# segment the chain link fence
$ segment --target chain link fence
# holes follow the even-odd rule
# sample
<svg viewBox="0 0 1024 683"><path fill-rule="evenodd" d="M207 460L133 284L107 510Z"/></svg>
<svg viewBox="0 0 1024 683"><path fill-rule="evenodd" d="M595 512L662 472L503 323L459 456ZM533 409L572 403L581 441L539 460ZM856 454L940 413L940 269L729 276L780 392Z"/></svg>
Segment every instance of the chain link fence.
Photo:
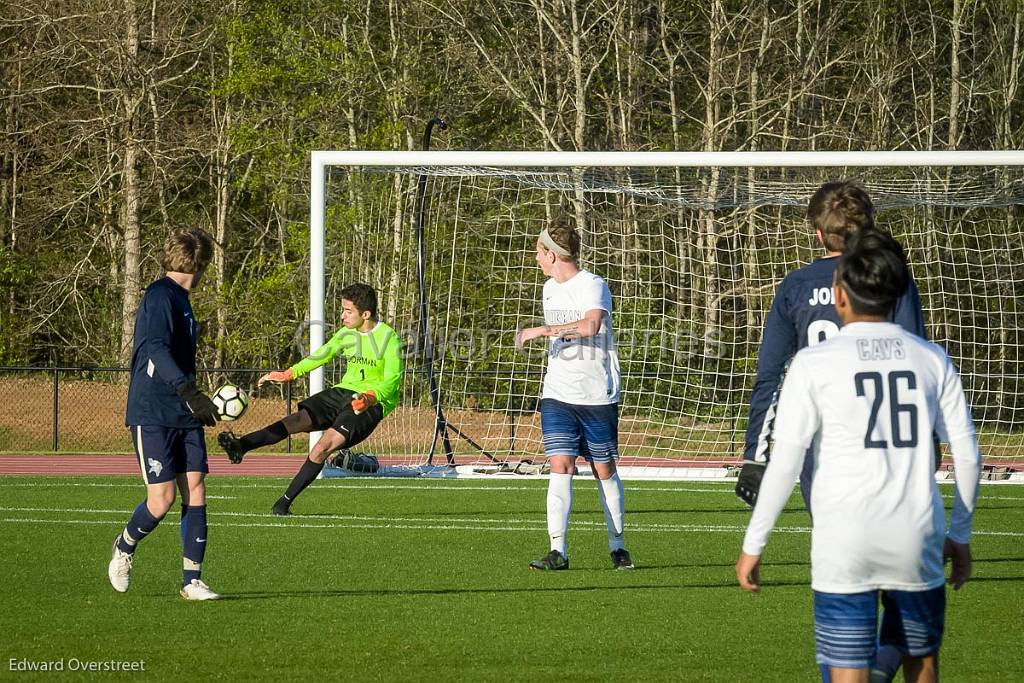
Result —
<svg viewBox="0 0 1024 683"><path fill-rule="evenodd" d="M109 367L46 367L0 366L0 453L132 453L132 442L124 421L130 369ZM267 370L252 368L213 368L198 370L198 386L211 394L223 384L232 383L245 389L250 397L249 409L241 419L235 422L220 423L206 432L210 453L219 452L215 437L219 432L230 429L239 434L258 429L291 413L304 392L293 397L293 393L304 390L291 384L256 386L257 379ZM265 451L272 453L305 452L308 442L306 435L297 435Z"/></svg>

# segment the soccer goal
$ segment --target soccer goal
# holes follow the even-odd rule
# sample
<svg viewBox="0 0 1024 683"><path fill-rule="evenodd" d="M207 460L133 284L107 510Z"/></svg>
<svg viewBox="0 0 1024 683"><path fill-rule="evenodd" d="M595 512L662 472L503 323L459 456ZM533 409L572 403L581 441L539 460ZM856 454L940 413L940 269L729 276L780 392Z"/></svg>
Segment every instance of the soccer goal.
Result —
<svg viewBox="0 0 1024 683"><path fill-rule="evenodd" d="M824 181L850 177L865 185L876 203L879 223L904 243L921 293L928 336L946 347L960 368L977 423L987 466L1024 470L1024 152L561 153L549 152L313 152L311 208L310 346L315 349L339 321L338 290L353 279L370 283L381 293L380 317L402 332L407 352L402 404L358 450L373 452L389 472L531 473L543 462L537 407L545 361L542 343L524 353L513 346L516 331L541 319L543 276L534 260L537 233L553 216L571 217L583 236L582 266L607 279L614 298L614 325L622 372L620 441L625 478L721 478L734 474L742 455L746 415L762 328L777 285L787 272L823 254L804 217L809 196ZM341 375L338 365L311 375L310 393Z"/></svg>

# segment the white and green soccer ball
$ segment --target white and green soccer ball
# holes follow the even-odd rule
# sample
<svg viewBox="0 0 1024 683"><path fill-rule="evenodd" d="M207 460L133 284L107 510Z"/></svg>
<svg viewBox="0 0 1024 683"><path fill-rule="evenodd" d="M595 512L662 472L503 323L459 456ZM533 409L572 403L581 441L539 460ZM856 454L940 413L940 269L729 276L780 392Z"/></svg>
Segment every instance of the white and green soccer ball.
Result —
<svg viewBox="0 0 1024 683"><path fill-rule="evenodd" d="M218 416L221 421L232 421L241 417L245 412L248 406L249 398L246 392L238 386L231 384L225 384L216 391L211 399L217 408Z"/></svg>

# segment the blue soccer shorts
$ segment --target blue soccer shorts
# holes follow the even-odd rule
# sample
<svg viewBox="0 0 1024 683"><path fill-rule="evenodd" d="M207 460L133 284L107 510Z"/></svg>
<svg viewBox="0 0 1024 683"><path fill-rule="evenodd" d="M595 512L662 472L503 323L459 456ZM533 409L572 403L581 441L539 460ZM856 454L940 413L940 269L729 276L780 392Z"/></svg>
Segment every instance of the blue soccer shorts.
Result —
<svg viewBox="0 0 1024 683"><path fill-rule="evenodd" d="M928 656L939 650L944 629L945 587L941 586L933 589L922 591L876 590L852 594L839 594L814 591L816 661L820 664L844 668L868 668L874 664L877 644L894 646L901 654L914 657ZM878 627L879 597L883 610L880 631Z"/></svg>
<svg viewBox="0 0 1024 683"><path fill-rule="evenodd" d="M135 452L146 484L156 484L175 480L176 475L187 472L196 472L209 473L209 468L205 438L203 428L174 428L146 425L136 425L130 427Z"/></svg>
<svg viewBox="0 0 1024 683"><path fill-rule="evenodd" d="M596 405L577 405L547 398L540 401L541 424L546 457L558 456L583 457L588 462L607 463L619 458L617 436L618 404Z"/></svg>

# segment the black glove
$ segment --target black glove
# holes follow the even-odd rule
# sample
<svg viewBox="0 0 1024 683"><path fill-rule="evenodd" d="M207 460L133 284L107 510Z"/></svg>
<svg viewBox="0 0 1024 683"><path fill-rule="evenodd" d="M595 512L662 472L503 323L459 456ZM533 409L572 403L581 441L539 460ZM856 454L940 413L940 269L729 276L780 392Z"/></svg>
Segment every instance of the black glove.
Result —
<svg viewBox="0 0 1024 683"><path fill-rule="evenodd" d="M737 496L750 507L754 507L758 496L759 490L766 466L766 463L745 460L740 472L735 490Z"/></svg>
<svg viewBox="0 0 1024 683"><path fill-rule="evenodd" d="M198 389L195 382L188 382L178 388L177 392L194 416L203 426L210 427L214 426L218 419L218 412L216 407L212 400Z"/></svg>

